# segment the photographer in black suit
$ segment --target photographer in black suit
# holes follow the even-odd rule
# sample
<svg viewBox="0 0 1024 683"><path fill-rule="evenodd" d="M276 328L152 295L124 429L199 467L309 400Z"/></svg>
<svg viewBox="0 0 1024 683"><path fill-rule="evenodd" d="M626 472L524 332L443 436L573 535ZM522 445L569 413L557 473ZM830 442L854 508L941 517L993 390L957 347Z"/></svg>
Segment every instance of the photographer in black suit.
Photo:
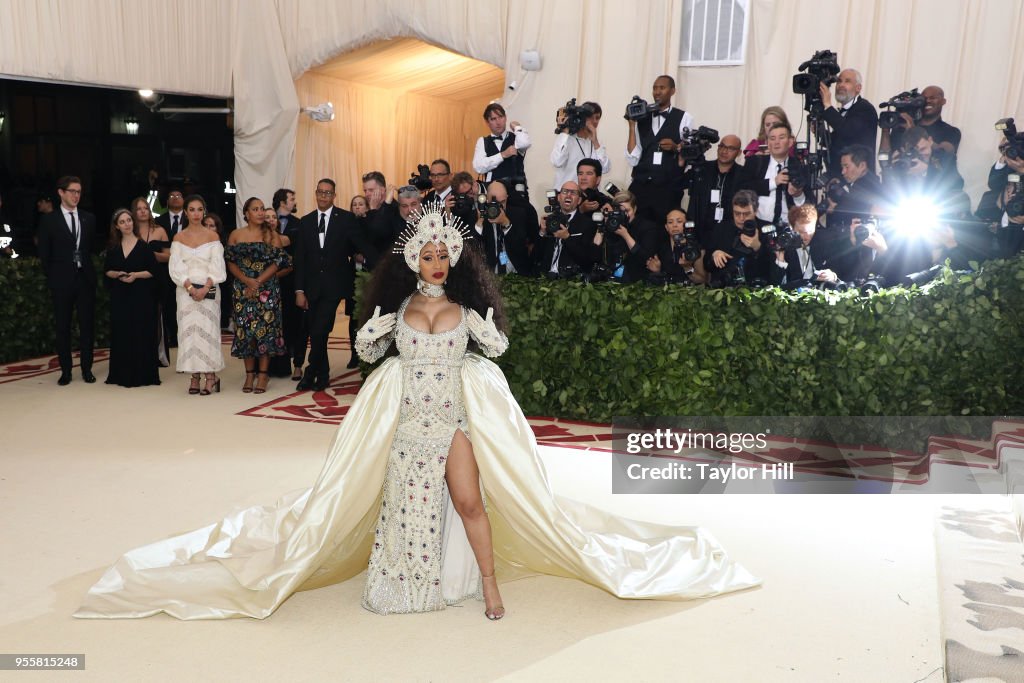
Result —
<svg viewBox="0 0 1024 683"><path fill-rule="evenodd" d="M38 253L53 299L56 334L56 348L61 370L58 384L62 386L69 384L72 378L71 329L73 312L77 311L80 336L80 363L83 380L87 383L94 383L96 379L91 370L93 359L96 276L91 257L95 236L95 216L78 209L82 190L80 178L73 176L63 176L57 183L60 207L41 219L38 235Z"/></svg>
<svg viewBox="0 0 1024 683"><path fill-rule="evenodd" d="M853 69L845 69L838 74L838 79L835 85L835 98L839 107L832 107L832 96L827 86L822 82L819 86L822 103L825 108L822 117L831 130L828 171L830 177L839 178L841 174L840 156L844 149L855 144L863 145L870 150L871 154L868 165L868 170L875 171L875 154L878 126L878 116L875 107L860 95L862 88L862 78L860 73Z"/></svg>
<svg viewBox="0 0 1024 683"><path fill-rule="evenodd" d="M756 214L759 220L776 224L787 219L789 208L804 204L806 199L803 187L798 187L795 181L790 183L791 166L795 163L789 153L793 140L793 136L788 124L780 122L775 124L767 133L766 139L769 155L751 157L745 164L740 183L741 188L755 191L759 197Z"/></svg>
<svg viewBox="0 0 1024 683"><path fill-rule="evenodd" d="M702 243L706 243L715 227L723 223L732 223L731 204L733 195L739 188L740 176L744 168L736 162L741 150L741 141L737 136L729 134L722 137L717 147L716 160L697 160L694 165L687 168L684 182L689 188L689 202L686 216L695 223L697 237Z"/></svg>
<svg viewBox="0 0 1024 683"><path fill-rule="evenodd" d="M316 188L317 209L301 219L295 247L295 286L296 306L308 312L310 341L309 364L302 379L297 386L297 390L324 390L331 378L327 350L328 337L334 325L338 306L343 298L352 297L354 293L354 268L350 258L356 253L362 253L372 261L376 259L377 251L358 231L354 215L335 206L335 181L326 178L319 181Z"/></svg>
<svg viewBox="0 0 1024 683"><path fill-rule="evenodd" d="M539 239L533 253L537 273L549 277L557 277L575 272L589 272L594 262L591 249L596 228L591 217L579 211L580 194L577 182L567 181L558 193L558 209L545 217L544 225L539 232Z"/></svg>
<svg viewBox="0 0 1024 683"><path fill-rule="evenodd" d="M529 255L526 214L522 209L508 204L508 189L502 181L494 181L488 185L487 197L488 204L481 206L481 212L475 226L476 233L481 237L485 256L489 269L498 274L516 273L526 276L532 275L533 265ZM499 210L492 219L484 213Z"/></svg>
<svg viewBox="0 0 1024 683"><path fill-rule="evenodd" d="M801 246L775 251L774 258L769 267L769 284L778 285L803 281L836 283L839 276L833 271L828 269L820 251L811 247L816 232L818 216L816 208L809 203L789 209L788 224L801 239Z"/></svg>
<svg viewBox="0 0 1024 683"><path fill-rule="evenodd" d="M369 226L372 241L378 253L383 253L392 246L400 234L407 226L406 221L415 213L422 212L422 202L420 192L415 186L407 185L397 189L397 203L386 203L381 205Z"/></svg>
<svg viewBox="0 0 1024 683"><path fill-rule="evenodd" d="M648 259L656 254L658 238L658 230L654 224L638 215L635 197L629 191L618 193L604 209L604 220L596 227L590 260L605 267L612 278L623 283L637 282L645 279Z"/></svg>
<svg viewBox="0 0 1024 683"><path fill-rule="evenodd" d="M751 190L740 190L734 195L732 203L732 223L717 226L711 236L710 243L705 246L704 264L711 286L727 284L751 284L758 280L767 280L767 251L760 240L761 227L767 223L756 218L758 195Z"/></svg>

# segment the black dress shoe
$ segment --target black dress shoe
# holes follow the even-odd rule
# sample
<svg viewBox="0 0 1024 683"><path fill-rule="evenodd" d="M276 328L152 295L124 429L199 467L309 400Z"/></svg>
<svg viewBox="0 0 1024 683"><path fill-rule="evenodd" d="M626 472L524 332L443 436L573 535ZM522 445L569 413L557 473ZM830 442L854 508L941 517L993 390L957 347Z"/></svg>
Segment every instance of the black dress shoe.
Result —
<svg viewBox="0 0 1024 683"><path fill-rule="evenodd" d="M93 373L89 370L83 370L82 375L83 381L90 384L96 382L96 378Z"/></svg>
<svg viewBox="0 0 1024 683"><path fill-rule="evenodd" d="M359 359L357 355L353 353L352 357L346 366L347 369L354 369L359 367Z"/></svg>
<svg viewBox="0 0 1024 683"><path fill-rule="evenodd" d="M306 391L312 389L314 384L314 379L309 376L304 376L298 383L296 386L296 391Z"/></svg>
<svg viewBox="0 0 1024 683"><path fill-rule="evenodd" d="M312 388L315 391L323 391L328 387L329 383L329 378L320 378L322 379L317 379L317 381L313 383Z"/></svg>
<svg viewBox="0 0 1024 683"><path fill-rule="evenodd" d="M72 377L70 372L62 372L58 380L58 386L64 386L68 385L72 381Z"/></svg>

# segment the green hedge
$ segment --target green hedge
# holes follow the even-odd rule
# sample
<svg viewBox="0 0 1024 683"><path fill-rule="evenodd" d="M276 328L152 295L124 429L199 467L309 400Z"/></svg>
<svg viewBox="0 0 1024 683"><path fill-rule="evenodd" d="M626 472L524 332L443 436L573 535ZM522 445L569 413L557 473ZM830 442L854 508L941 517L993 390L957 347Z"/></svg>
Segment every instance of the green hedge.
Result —
<svg viewBox="0 0 1024 683"><path fill-rule="evenodd" d="M48 355L55 353L55 333L52 300L38 258L24 258L0 260L0 340L0 364ZM94 265L97 272L97 294L95 318L95 343L98 348L109 345L109 296L103 284L102 257L93 257ZM76 323L72 330L72 341L74 350L78 348L78 332Z"/></svg>
<svg viewBox="0 0 1024 683"><path fill-rule="evenodd" d="M502 285L510 324L510 350L499 360L525 413L605 421L617 415L1012 415L1024 412L1024 259L987 263L980 272L962 276L946 270L938 280L920 289L892 289L869 297L821 292L789 293L776 289L761 290L631 286L507 278Z"/></svg>
<svg viewBox="0 0 1024 683"><path fill-rule="evenodd" d="M510 350L498 360L526 414L608 421L615 415L1024 415L1024 258L986 263L979 272L961 276L946 270L938 280L920 289L892 289L869 297L821 292L789 293L774 289L752 291L582 283L507 277L502 284L510 327ZM0 260L0 363L54 352L51 300L36 259ZM100 286L97 301L97 346L106 345L109 330L106 289Z"/></svg>

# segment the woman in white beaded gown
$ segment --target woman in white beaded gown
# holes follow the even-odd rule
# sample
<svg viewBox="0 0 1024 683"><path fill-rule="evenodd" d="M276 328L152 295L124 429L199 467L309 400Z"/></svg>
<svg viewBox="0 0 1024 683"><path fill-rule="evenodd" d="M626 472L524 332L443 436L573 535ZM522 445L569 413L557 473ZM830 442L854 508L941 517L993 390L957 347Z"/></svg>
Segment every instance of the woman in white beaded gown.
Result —
<svg viewBox="0 0 1024 683"><path fill-rule="evenodd" d="M176 286L176 313L178 334L177 371L192 373L189 394L207 395L221 388L216 373L224 368L225 364L221 347L220 326L220 301L222 294L218 285L227 279L223 247L217 234L202 225L206 212L205 202L200 195L192 195L185 199L185 214L189 224L173 238L168 268L170 277ZM205 385L200 389L200 373L205 374Z"/></svg>
<svg viewBox="0 0 1024 683"><path fill-rule="evenodd" d="M215 524L129 551L91 588L76 618L143 618L161 611L182 619L267 617L294 592L341 581L367 570L363 607L381 614L438 610L469 597L484 598L486 616L494 621L504 615L496 577L506 580L539 573L582 579L623 598L688 599L706 597L757 585L760 581L729 559L711 535L697 527L675 527L624 519L552 493L531 430L497 366L468 349L496 357L507 347L502 306L494 280L475 249L463 246L463 233L437 206L416 220L396 244L402 258L387 257L375 269L363 309L375 311L358 333L355 347L364 360L375 361L393 349L398 352L369 375L338 431L327 460L313 488L288 494L272 506L242 509Z"/></svg>

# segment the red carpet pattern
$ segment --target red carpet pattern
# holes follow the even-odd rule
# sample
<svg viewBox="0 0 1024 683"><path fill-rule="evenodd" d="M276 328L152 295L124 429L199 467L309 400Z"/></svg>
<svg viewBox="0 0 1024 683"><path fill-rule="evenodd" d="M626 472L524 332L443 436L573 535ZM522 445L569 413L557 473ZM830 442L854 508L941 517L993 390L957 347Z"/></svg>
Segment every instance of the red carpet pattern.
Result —
<svg viewBox="0 0 1024 683"><path fill-rule="evenodd" d="M808 475L918 485L927 484L932 464L953 465L998 472L1002 465L1004 448L1024 448L1024 422L994 421L991 440L973 440L952 436L933 436L925 453L899 451L868 445L840 446L773 435L767 440L769 448L763 452L742 452L732 455L737 465L757 467L763 464L792 463L796 472ZM333 378L325 391L293 392L240 411L241 416L339 425L361 387L362 379L358 370L345 370ZM607 453L612 451L611 425L540 416L528 417L539 444ZM56 355L0 366L0 385L60 371ZM343 367L351 351L349 339L331 336L328 344L333 367ZM695 462L719 462L695 452L680 455L666 454L655 457ZM108 349L96 349L95 364L109 359ZM234 335L223 333L222 343L229 346ZM287 378L274 381L291 383Z"/></svg>

